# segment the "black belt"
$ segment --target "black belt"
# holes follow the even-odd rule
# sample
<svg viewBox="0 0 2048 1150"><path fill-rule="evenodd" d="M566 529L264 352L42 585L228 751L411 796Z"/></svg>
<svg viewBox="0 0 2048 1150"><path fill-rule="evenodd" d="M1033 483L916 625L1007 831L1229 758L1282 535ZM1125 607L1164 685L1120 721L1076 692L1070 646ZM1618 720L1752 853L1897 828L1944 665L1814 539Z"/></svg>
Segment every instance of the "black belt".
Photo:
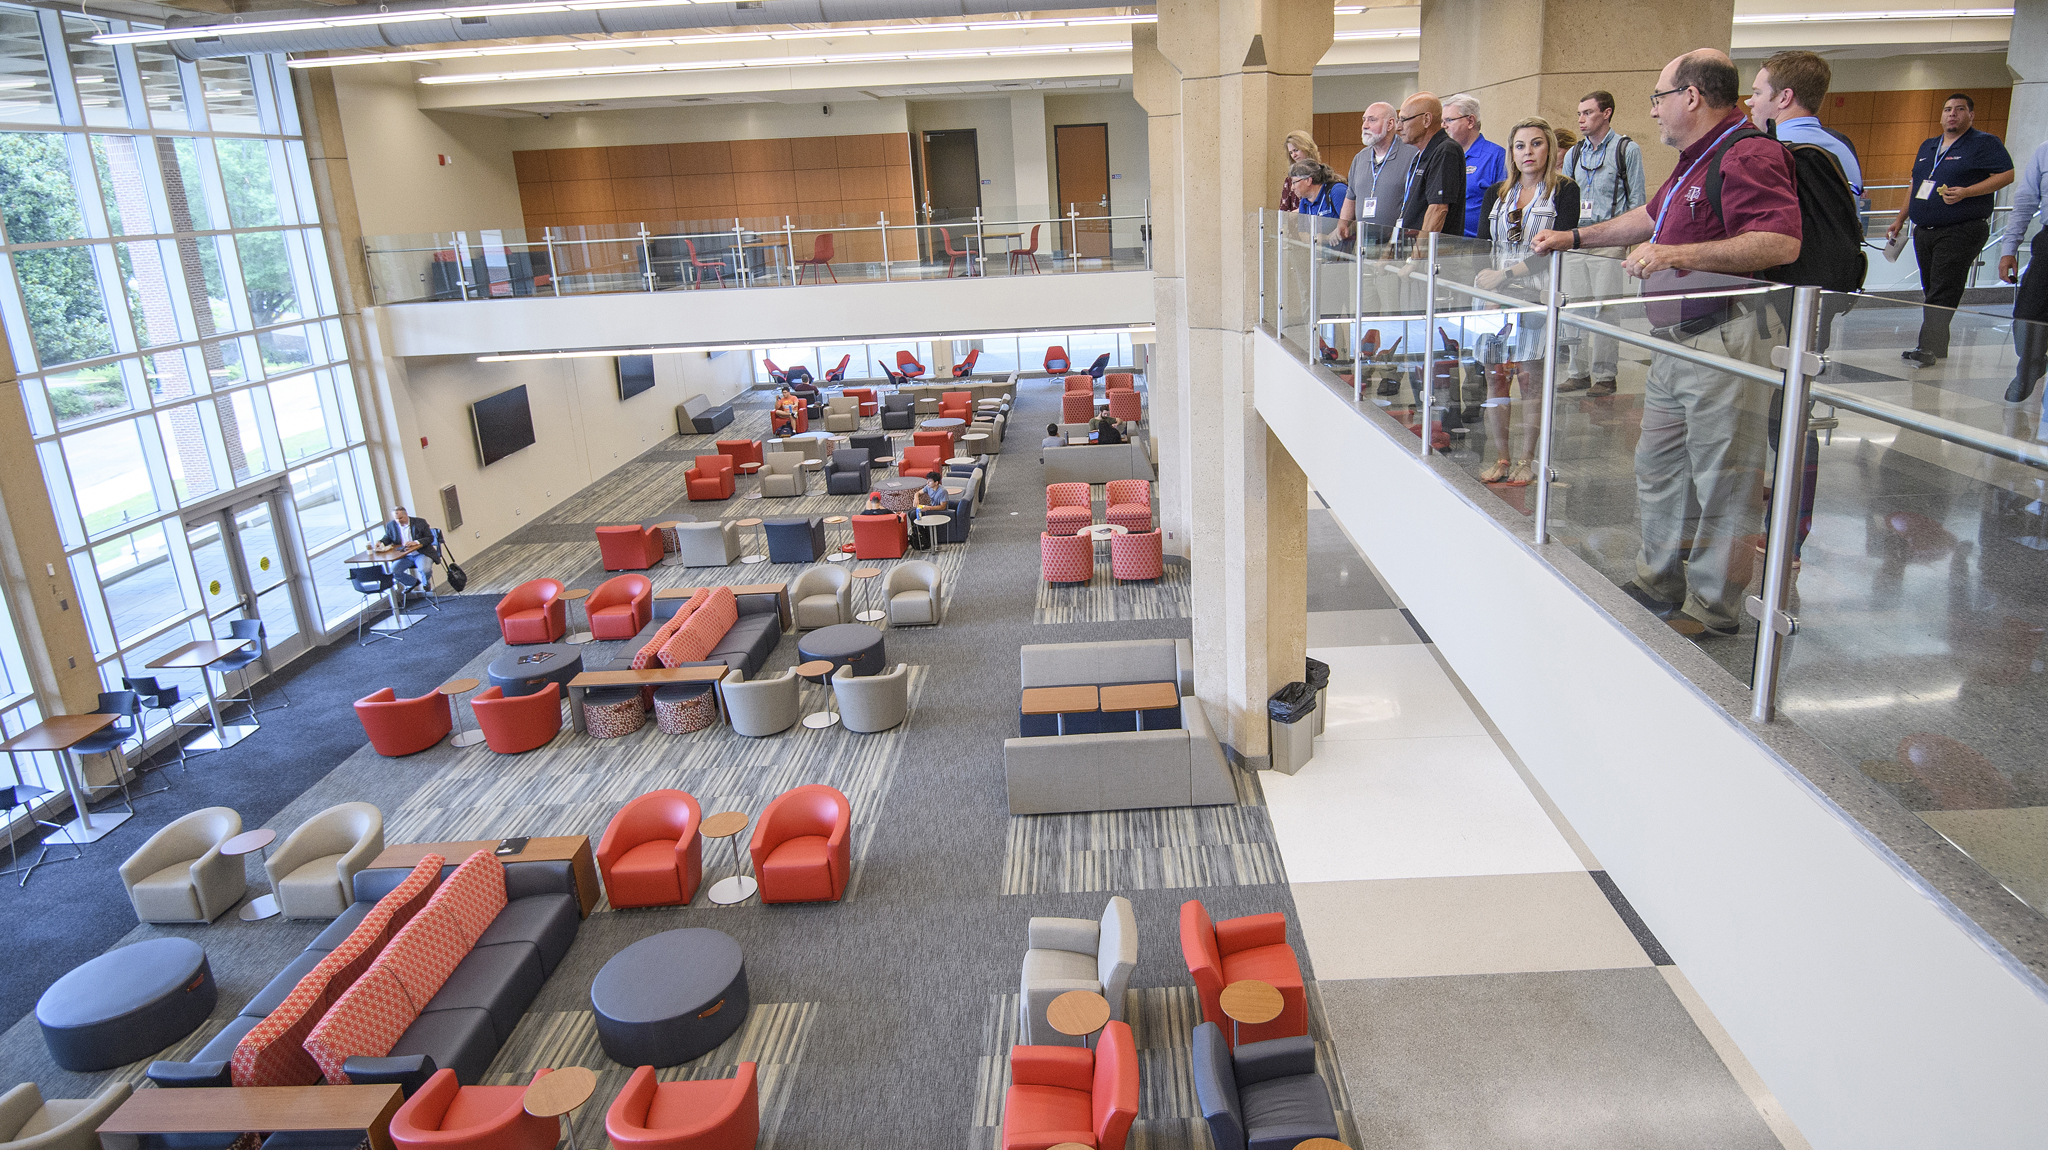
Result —
<svg viewBox="0 0 2048 1150"><path fill-rule="evenodd" d="M1675 324L1651 329L1651 334L1660 338L1681 341L1696 337L1725 324L1750 314L1748 306L1741 304L1731 304L1712 312Z"/></svg>

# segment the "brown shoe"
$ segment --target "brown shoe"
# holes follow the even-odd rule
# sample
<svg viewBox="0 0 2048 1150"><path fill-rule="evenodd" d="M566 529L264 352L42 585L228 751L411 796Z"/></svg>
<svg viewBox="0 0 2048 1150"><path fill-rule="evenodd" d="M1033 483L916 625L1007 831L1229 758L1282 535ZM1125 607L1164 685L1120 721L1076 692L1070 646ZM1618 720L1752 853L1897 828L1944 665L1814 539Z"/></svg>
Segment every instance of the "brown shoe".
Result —
<svg viewBox="0 0 2048 1150"><path fill-rule="evenodd" d="M1618 384L1612 379L1593 381L1588 392L1589 397L1604 397L1616 394Z"/></svg>
<svg viewBox="0 0 2048 1150"><path fill-rule="evenodd" d="M1587 377L1571 377L1558 385L1557 389L1559 393L1574 392L1587 390L1591 385L1591 380Z"/></svg>

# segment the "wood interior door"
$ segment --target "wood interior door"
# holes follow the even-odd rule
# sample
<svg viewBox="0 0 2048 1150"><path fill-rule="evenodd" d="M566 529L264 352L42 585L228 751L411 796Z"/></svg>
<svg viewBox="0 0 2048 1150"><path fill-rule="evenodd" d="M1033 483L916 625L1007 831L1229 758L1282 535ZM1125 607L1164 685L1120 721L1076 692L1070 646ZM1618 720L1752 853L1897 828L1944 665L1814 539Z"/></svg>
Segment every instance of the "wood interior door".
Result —
<svg viewBox="0 0 2048 1150"><path fill-rule="evenodd" d="M1107 258L1111 255L1110 178L1106 123L1055 126L1055 155L1058 196L1056 214L1064 217L1071 208L1080 217L1067 240L1085 258Z"/></svg>

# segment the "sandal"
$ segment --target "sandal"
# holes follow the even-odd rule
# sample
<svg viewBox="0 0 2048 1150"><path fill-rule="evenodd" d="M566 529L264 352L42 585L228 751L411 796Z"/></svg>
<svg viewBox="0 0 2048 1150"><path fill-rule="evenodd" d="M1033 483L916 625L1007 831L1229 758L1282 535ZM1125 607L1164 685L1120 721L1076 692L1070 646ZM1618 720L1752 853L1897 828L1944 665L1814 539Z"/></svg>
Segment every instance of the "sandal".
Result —
<svg viewBox="0 0 2048 1150"><path fill-rule="evenodd" d="M1513 467L1506 482L1507 486L1526 486L1534 482L1535 474L1533 468L1533 461L1527 460L1522 460L1514 463Z"/></svg>
<svg viewBox="0 0 2048 1150"><path fill-rule="evenodd" d="M1478 477L1482 483L1490 484L1500 482L1510 472L1510 460L1503 458L1481 473Z"/></svg>

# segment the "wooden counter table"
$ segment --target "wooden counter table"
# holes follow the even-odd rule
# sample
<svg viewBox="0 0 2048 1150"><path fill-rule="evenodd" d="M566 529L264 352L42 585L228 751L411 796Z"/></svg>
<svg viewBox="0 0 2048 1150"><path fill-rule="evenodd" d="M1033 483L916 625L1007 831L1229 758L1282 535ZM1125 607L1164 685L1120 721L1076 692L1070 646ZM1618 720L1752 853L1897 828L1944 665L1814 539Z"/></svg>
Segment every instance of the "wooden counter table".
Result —
<svg viewBox="0 0 2048 1150"><path fill-rule="evenodd" d="M500 862L569 861L572 865L582 915L587 918L598 900L600 889L589 836L531 837L523 851L516 855L499 855ZM369 864L373 868L412 868L427 854L441 854L451 866L457 865L479 850L494 851L500 840L404 844L388 846Z"/></svg>
<svg viewBox="0 0 2048 1150"><path fill-rule="evenodd" d="M269 1132L366 1131L373 1150L393 1150L387 1127L403 1099L399 1085L375 1085L157 1089L135 1091L98 1129L108 1147L137 1146L137 1135L154 1134Z"/></svg>
<svg viewBox="0 0 2048 1150"><path fill-rule="evenodd" d="M1027 715L1054 714L1057 718L1060 735L1065 733L1065 715L1071 713L1084 713L1097 711L1099 707L1098 687L1092 685L1028 688L1022 691L1022 712Z"/></svg>

